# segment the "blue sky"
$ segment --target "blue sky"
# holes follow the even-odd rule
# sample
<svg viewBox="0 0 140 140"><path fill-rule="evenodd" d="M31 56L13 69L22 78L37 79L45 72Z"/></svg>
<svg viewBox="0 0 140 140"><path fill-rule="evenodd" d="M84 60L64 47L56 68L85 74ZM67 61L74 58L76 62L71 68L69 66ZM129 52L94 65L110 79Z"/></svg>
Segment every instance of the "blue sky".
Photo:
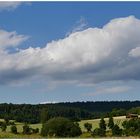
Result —
<svg viewBox="0 0 140 140"><path fill-rule="evenodd" d="M34 2L28 3L18 2L14 2L10 4L5 4L1 2L0 5L0 43L0 54L1 64L0 73L0 94L1 102L22 103L41 103L45 102L90 101L119 100L139 100L140 96L139 92L140 76L139 69L140 71L140 50L139 46L140 40L138 36L140 33L140 2Z"/></svg>

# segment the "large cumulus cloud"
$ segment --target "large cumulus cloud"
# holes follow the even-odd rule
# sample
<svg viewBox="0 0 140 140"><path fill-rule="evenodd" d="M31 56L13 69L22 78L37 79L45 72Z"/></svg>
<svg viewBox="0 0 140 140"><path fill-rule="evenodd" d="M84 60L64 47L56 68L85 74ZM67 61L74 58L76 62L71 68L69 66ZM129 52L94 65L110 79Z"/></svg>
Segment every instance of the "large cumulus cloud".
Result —
<svg viewBox="0 0 140 140"><path fill-rule="evenodd" d="M14 81L21 81L24 79L31 79L34 77L41 79L47 80L47 82L51 81L66 82L74 82L78 84L90 84L108 81L127 80L140 80L140 20L132 16L127 17L114 19L101 28L88 28L88 29L70 34L68 37L54 41L48 43L45 47L41 48L34 48L30 47L25 50L21 50L13 54L9 54L6 50L0 52L0 69L0 83L8 83ZM1 33L0 36L1 39Z"/></svg>

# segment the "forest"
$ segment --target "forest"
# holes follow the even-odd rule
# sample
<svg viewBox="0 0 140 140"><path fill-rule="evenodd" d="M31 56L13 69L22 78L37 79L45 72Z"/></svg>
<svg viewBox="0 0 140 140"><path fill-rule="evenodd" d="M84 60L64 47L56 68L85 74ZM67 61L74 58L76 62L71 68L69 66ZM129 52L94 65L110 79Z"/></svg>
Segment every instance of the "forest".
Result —
<svg viewBox="0 0 140 140"><path fill-rule="evenodd" d="M140 101L101 101L99 102L74 102L72 103L70 102L50 104L38 104L34 105L30 104L14 104L10 103L8 104L6 103L0 104L0 118L3 119L7 118L10 120L14 120L18 122L22 122L32 124L40 123L41 121L41 115L44 110L47 110L47 114L48 120L54 117L65 117L70 119L71 120L76 121L89 119L93 119L103 117L109 117L110 115L117 116L126 115L128 112L137 113L137 109L134 107L136 107L140 106Z"/></svg>

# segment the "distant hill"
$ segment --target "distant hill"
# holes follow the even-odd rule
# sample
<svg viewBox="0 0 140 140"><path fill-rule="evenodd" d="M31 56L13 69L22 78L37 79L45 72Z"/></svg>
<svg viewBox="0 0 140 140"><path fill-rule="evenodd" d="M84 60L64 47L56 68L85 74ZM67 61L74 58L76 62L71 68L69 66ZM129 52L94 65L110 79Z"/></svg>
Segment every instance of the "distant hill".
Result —
<svg viewBox="0 0 140 140"><path fill-rule="evenodd" d="M42 109L47 108L47 110L49 118L55 117L57 116L61 116L69 118L73 120L86 119L98 118L102 116L108 116L111 112L114 116L121 115L125 115L131 108L140 107L140 101L103 101L91 102L87 101L89 102L76 102L70 103L72 102L58 103L38 104L34 105L30 104L11 104L13 103L8 104L6 103L0 104L0 118L3 118L8 117L9 119L13 119L19 122L37 123L40 122L40 118L42 110Z"/></svg>

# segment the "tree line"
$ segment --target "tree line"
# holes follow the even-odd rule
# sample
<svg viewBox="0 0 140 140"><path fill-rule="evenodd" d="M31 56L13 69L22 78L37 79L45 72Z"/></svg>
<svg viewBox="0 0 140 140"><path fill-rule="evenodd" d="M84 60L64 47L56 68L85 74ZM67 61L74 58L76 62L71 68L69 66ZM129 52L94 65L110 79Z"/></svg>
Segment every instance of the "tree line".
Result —
<svg viewBox="0 0 140 140"><path fill-rule="evenodd" d="M91 119L103 117L107 117L111 114L110 113L114 116L126 115L127 112L137 113L139 110L138 106L140 106L140 101L113 101L107 102L109 101L105 101L103 102L76 102L72 103L68 102L64 103L46 104L38 104L34 105L30 104L9 104L3 103L5 104L0 104L0 118L4 118L8 117L9 120L15 120L18 122L30 123L32 124L41 122L41 115L43 111L43 110L47 109L47 115L48 119L58 116L61 117L65 117L71 120L73 120L77 121L83 119Z"/></svg>

